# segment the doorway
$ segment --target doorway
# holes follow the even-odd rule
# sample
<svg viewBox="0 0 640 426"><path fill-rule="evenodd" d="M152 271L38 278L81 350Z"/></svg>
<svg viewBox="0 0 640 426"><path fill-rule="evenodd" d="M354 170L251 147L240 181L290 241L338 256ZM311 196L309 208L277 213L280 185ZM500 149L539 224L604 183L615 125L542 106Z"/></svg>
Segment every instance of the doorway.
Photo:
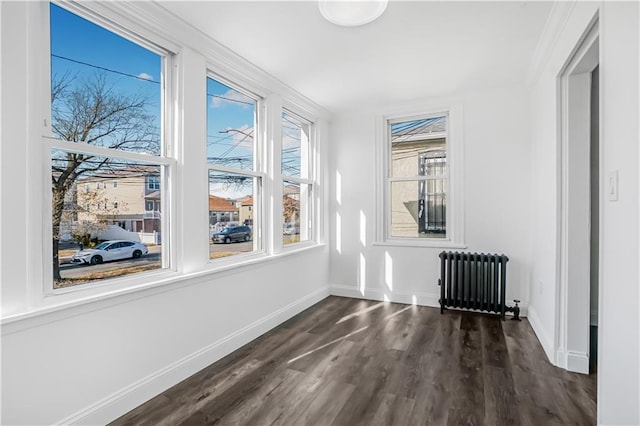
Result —
<svg viewBox="0 0 640 426"><path fill-rule="evenodd" d="M599 266L600 259L599 252L599 223L600 211L599 207L600 179L599 118L599 64L591 73L590 112L590 125L591 129L590 140L590 252L590 324L589 365L589 373L595 373L597 369L598 323Z"/></svg>
<svg viewBox="0 0 640 426"><path fill-rule="evenodd" d="M594 372L597 355L597 316L599 288L598 284L600 251L600 186L599 89L599 42L597 21L595 21L575 49L560 76L561 123L560 226L559 292L557 341L556 364L570 371L589 374L591 366Z"/></svg>

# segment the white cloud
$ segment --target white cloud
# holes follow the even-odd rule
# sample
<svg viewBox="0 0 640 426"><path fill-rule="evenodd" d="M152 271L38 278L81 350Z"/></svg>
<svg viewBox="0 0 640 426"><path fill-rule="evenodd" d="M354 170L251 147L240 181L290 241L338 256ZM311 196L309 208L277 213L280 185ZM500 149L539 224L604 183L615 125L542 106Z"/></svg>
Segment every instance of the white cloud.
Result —
<svg viewBox="0 0 640 426"><path fill-rule="evenodd" d="M234 90L228 90L227 92L221 95L211 96L211 102L210 104L211 108L218 108L226 104L230 104L247 108L253 103L252 99L241 93Z"/></svg>
<svg viewBox="0 0 640 426"><path fill-rule="evenodd" d="M283 149L299 148L301 143L300 139L301 137L299 130L293 130L284 128L282 134L282 139Z"/></svg>
<svg viewBox="0 0 640 426"><path fill-rule="evenodd" d="M244 125L239 128L228 132L232 134L232 140L234 141L234 145L239 148L251 149L253 148L254 134L254 130L252 126Z"/></svg>
<svg viewBox="0 0 640 426"><path fill-rule="evenodd" d="M154 80L153 76L147 73L143 72L139 74L138 73L137 77L143 79L152 81Z"/></svg>

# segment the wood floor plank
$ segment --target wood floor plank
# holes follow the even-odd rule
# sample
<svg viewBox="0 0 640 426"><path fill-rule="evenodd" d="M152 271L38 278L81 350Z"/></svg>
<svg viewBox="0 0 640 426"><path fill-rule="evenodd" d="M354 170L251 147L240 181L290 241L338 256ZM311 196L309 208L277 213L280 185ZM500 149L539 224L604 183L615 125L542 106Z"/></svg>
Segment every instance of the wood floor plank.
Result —
<svg viewBox="0 0 640 426"><path fill-rule="evenodd" d="M439 309L331 296L114 421L112 425L292 425L400 425L528 425L595 424L596 408L596 378L559 369L550 364L528 321L501 321L497 316L450 310L441 315Z"/></svg>
<svg viewBox="0 0 640 426"><path fill-rule="evenodd" d="M355 387L354 385L346 384L336 380L327 380L316 377L309 377L306 379L312 382L307 386L302 385L301 395L298 402L294 404L288 404L288 409L272 424L285 426L312 425L327 425L331 424L351 395Z"/></svg>
<svg viewBox="0 0 640 426"><path fill-rule="evenodd" d="M381 402L376 411L370 424L374 426L401 425L405 425L409 423L411 413L415 404L415 400L387 393L383 397Z"/></svg>
<svg viewBox="0 0 640 426"><path fill-rule="evenodd" d="M499 426L500 425L515 425L522 424L521 409L517 395L514 388L513 379L509 370L504 368L485 365L484 369L485 405L485 420L487 424Z"/></svg>

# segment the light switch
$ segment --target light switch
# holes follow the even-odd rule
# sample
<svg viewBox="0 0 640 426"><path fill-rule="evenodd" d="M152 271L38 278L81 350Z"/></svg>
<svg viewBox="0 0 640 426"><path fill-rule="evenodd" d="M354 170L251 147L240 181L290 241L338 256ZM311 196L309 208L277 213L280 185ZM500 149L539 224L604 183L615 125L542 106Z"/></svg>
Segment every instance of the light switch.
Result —
<svg viewBox="0 0 640 426"><path fill-rule="evenodd" d="M609 201L618 201L618 171L616 170L608 173L608 177L607 192L607 196Z"/></svg>

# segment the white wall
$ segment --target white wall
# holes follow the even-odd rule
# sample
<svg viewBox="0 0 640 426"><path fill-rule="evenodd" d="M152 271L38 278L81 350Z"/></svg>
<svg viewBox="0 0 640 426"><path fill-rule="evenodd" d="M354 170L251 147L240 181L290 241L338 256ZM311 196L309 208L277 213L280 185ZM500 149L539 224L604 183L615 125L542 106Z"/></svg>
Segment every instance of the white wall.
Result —
<svg viewBox="0 0 640 426"><path fill-rule="evenodd" d="M418 304L438 306L440 265L438 255L444 249L374 245L375 185L377 174L375 155L375 117L399 108L418 111L435 106L460 104L463 110L464 188L464 228L467 251L505 253L510 259L507 269L507 299L521 299L526 309L529 289L530 229L531 208L530 201L530 159L527 92L521 87L506 87L443 98L413 102L409 105L391 105L380 109L335 115L332 120L330 154L331 161L329 174L332 179L330 202L332 210L331 282L333 293L362 297L362 286L366 297L412 303L414 295ZM363 278L360 273L362 259L366 273Z"/></svg>
<svg viewBox="0 0 640 426"><path fill-rule="evenodd" d="M637 333L631 332L639 320L638 304L640 278L637 263L640 257L639 244L639 156L638 144L640 140L639 127L639 60L640 44L638 2L610 3L604 2L602 19L601 79L603 146L603 172L606 177L612 170L618 170L619 189L617 202L605 201L602 213L602 264L601 297L599 327L601 339L599 355L599 388L600 419L602 424L640 424L639 408L640 392L638 379L640 363L639 341Z"/></svg>
<svg viewBox="0 0 640 426"><path fill-rule="evenodd" d="M105 307L85 312L81 310L47 316L3 327L2 346L2 424L45 424L75 422L87 424L102 424L114 419L172 385L196 372L328 295L327 283L328 257L324 246L283 259L185 282L171 290L163 290L123 303L114 302Z"/></svg>
<svg viewBox="0 0 640 426"><path fill-rule="evenodd" d="M638 411L639 391L638 384L639 364L638 333L634 331L638 323L638 193L639 189L638 174L638 74L638 3L607 2L602 4L577 2L567 7L562 18L557 21L556 31L536 76L532 91L531 118L533 180L532 203L536 208L534 219L533 255L531 261L531 303L529 307L529 317L551 360L556 361L562 325L556 315L558 279L557 274L557 229L556 222L558 207L558 127L557 76L600 6L600 70L602 173L605 178L609 171L619 170L619 199L616 203L605 200L601 206L601 270L599 315L598 424L638 424L640 420ZM555 28L547 28L552 34Z"/></svg>

